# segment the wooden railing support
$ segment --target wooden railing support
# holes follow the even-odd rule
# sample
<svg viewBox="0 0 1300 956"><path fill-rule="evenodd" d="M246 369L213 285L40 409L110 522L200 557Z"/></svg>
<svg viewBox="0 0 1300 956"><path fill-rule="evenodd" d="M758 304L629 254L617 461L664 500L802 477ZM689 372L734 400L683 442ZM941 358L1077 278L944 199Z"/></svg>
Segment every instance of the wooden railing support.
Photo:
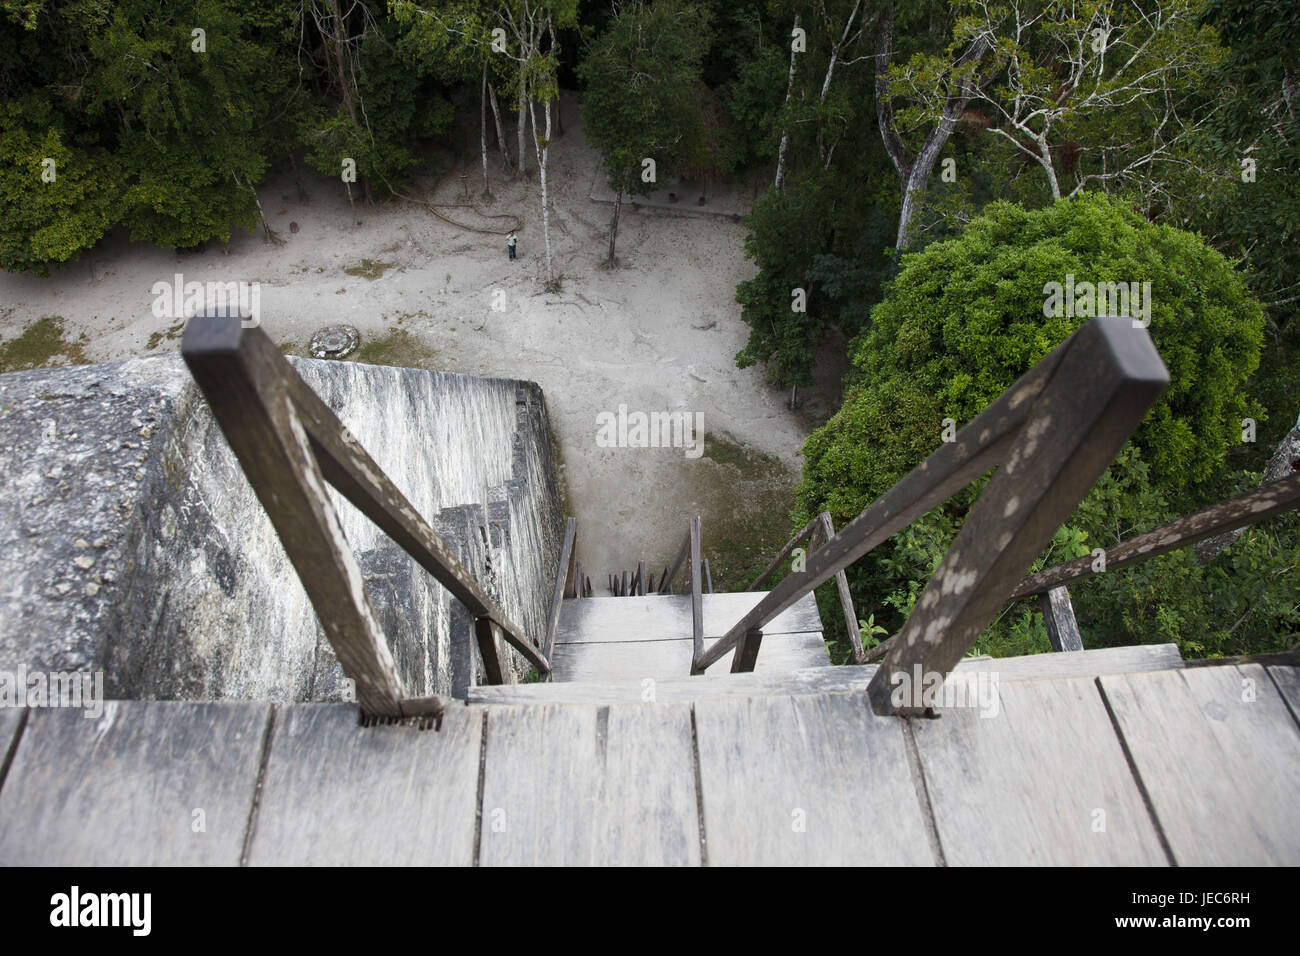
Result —
<svg viewBox="0 0 1300 956"><path fill-rule="evenodd" d="M542 652L548 661L552 656L564 598L573 596L570 582L575 566L577 544L576 517L566 517L564 537L557 565L556 577L549 610L546 636Z"/></svg>
<svg viewBox="0 0 1300 956"><path fill-rule="evenodd" d="M1059 586L1039 595L1040 606L1050 642L1055 652L1080 651L1084 649L1067 587Z"/></svg>

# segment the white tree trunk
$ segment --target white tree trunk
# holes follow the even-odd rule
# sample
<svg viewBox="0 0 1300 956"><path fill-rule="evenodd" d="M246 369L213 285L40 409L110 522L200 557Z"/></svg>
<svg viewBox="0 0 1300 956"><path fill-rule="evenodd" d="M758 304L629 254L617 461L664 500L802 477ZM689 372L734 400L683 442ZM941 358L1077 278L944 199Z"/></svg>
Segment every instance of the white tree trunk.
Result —
<svg viewBox="0 0 1300 956"><path fill-rule="evenodd" d="M1038 160L1047 175L1052 195L1054 201L1061 198L1061 193L1058 178L1052 162L1050 151L1045 135L1038 142L1039 149Z"/></svg>
<svg viewBox="0 0 1300 956"><path fill-rule="evenodd" d="M611 223L607 262L607 266L613 268L615 257L615 246L621 208L622 190L620 189L617 194L616 201Z"/></svg>
<svg viewBox="0 0 1300 956"><path fill-rule="evenodd" d="M538 136L535 112L532 102L528 105L532 123L539 173L543 229L546 263L546 279L549 284L554 278L552 249L549 228L549 212L547 170L549 147L551 136L551 107L548 100L544 105L545 119L545 131L544 138Z"/></svg>
<svg viewBox="0 0 1300 956"><path fill-rule="evenodd" d="M941 120L928 134L920 153L912 160L903 189L902 205L895 247L900 254L910 243L909 228L916 211L919 197L923 195L940 153L948 140L968 100L963 98L956 101L950 101Z"/></svg>
<svg viewBox="0 0 1300 956"><path fill-rule="evenodd" d="M489 99L494 118L497 142L503 159L504 165L507 170L513 169L513 164L506 143L498 100L493 85L489 82L488 87Z"/></svg>
<svg viewBox="0 0 1300 956"><path fill-rule="evenodd" d="M782 189L784 180L785 162L788 147L789 135L788 128L783 128L778 153L778 162L774 186L779 193ZM784 102L784 107L788 108L791 97L796 68L796 54L792 45L786 96ZM799 13L795 14L794 27L799 28Z"/></svg>
<svg viewBox="0 0 1300 956"><path fill-rule="evenodd" d="M486 115L487 109L487 61L484 60L481 87L480 119L481 158L483 181L483 198L490 198L490 190L488 174L488 155Z"/></svg>
<svg viewBox="0 0 1300 956"><path fill-rule="evenodd" d="M919 196L923 194L938 157L970 99L979 88L978 82L948 95L940 119L928 134L918 155L911 157L896 128L892 100L892 91L886 75L892 54L892 37L894 25L894 7L890 2L881 11L876 44L876 102L878 127L886 150L898 173L902 192L902 200L895 246L896 257L908 247L911 220L915 217ZM987 36L981 35L975 39L958 60L958 64L983 59L991 45Z"/></svg>
<svg viewBox="0 0 1300 956"><path fill-rule="evenodd" d="M526 176L525 145L529 106L526 84L521 76L520 85L520 92L518 106L518 119L517 126L519 163L517 173L521 178Z"/></svg>

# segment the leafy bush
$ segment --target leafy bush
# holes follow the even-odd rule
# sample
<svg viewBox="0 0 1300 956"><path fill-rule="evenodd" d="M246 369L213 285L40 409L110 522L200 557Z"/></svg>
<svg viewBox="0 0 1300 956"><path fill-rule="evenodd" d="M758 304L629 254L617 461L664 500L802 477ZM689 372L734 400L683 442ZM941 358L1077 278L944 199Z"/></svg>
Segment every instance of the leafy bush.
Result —
<svg viewBox="0 0 1300 956"><path fill-rule="evenodd" d="M837 415L808 439L801 499L810 511L826 506L839 521L849 518L923 460L939 444L943 418L969 421L1089 317L1044 316L1045 286L1073 274L1076 282L1151 282L1150 333L1171 375L1171 385L1133 437L1150 466L1152 481L1176 503L1195 501L1195 485L1213 477L1230 446L1241 442L1241 418L1262 416L1262 410L1242 396L1241 387L1258 364L1262 340L1262 312L1229 262L1194 235L1148 222L1105 196L1080 196L1031 213L1007 203L993 203L955 239L936 243L903 260L902 269L871 316L873 325L855 347L856 384Z"/></svg>

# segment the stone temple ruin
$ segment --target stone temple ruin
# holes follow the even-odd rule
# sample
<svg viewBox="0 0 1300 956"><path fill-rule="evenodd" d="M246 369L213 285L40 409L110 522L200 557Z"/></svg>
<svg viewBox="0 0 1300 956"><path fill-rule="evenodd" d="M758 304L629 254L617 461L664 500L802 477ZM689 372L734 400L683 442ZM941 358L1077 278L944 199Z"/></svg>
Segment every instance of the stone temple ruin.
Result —
<svg viewBox="0 0 1300 956"><path fill-rule="evenodd" d="M342 672L284 549L179 356L0 375L0 486L0 579L0 663L48 672L102 671L108 698L328 701L346 696ZM293 359L293 364L472 570L531 633L543 630L564 523L546 410L541 390L531 383L354 363ZM471 680L469 646L450 635L465 632L464 608L369 522L335 494L344 529L365 574L367 589L413 688L424 693L464 697Z"/></svg>

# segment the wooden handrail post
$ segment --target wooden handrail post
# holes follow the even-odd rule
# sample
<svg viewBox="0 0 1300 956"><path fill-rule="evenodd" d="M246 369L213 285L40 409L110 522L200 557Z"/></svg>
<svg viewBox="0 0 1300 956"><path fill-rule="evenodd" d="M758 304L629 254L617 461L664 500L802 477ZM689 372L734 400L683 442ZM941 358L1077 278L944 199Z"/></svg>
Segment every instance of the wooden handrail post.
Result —
<svg viewBox="0 0 1300 956"><path fill-rule="evenodd" d="M691 517L689 533L692 586L692 674L696 674L695 665L702 655L703 650L702 586L701 549L701 525L699 515Z"/></svg>
<svg viewBox="0 0 1300 956"><path fill-rule="evenodd" d="M749 636L826 581L989 470L998 468L901 633L859 660L883 655L885 663L872 680L872 706L882 713L893 712L888 684L903 666L917 663L946 676L1017 583L1007 576L1023 573L1046 541L1100 475L1170 380L1145 330L1125 317L1093 318L1049 353L960 431L809 556L805 569L788 574L694 664L702 672L733 649L742 668L751 657Z"/></svg>
<svg viewBox="0 0 1300 956"><path fill-rule="evenodd" d="M837 592L850 644L850 662L854 664L865 663L860 631L845 571L842 567L835 575ZM823 511L818 516L821 532L821 539L823 544L830 541L835 535L833 520L828 512Z"/></svg>
<svg viewBox="0 0 1300 956"><path fill-rule="evenodd" d="M576 517L566 517L564 537L557 565L556 576L549 610L546 635L542 653L549 662L552 655L564 598L569 595L568 581L571 575L577 548Z"/></svg>
<svg viewBox="0 0 1300 956"><path fill-rule="evenodd" d="M1039 595L1040 606L1050 642L1054 651L1058 652L1077 651L1083 650L1083 645L1067 587L1059 586Z"/></svg>

